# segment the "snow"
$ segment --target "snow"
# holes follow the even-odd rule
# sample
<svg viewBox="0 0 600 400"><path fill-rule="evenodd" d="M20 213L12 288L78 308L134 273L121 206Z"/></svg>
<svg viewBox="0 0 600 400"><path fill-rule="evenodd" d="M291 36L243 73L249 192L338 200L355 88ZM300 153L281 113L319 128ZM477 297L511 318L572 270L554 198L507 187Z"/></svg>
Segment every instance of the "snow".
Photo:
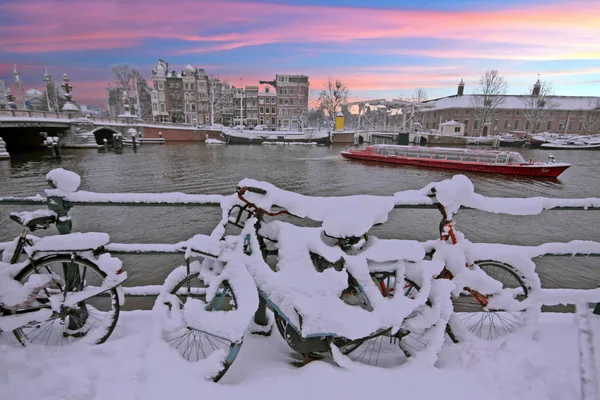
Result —
<svg viewBox="0 0 600 400"><path fill-rule="evenodd" d="M594 107L597 101L598 97L558 96L549 96L557 105L556 110L589 110ZM434 110L440 110L454 108L473 108L472 99L475 95L468 94L461 96L451 96L445 97L435 100L430 100L426 102L435 104ZM520 96L512 95L504 95L504 102L498 105L498 109L523 109L525 106Z"/></svg>
<svg viewBox="0 0 600 400"><path fill-rule="evenodd" d="M581 398L577 328L574 314L543 314L537 340L517 338L500 343L474 343L446 344L435 367L412 365L389 370L365 366L351 361L341 368L330 361L315 361L300 369L289 365L291 351L276 331L271 337L247 335L237 359L223 379L217 384L203 380L203 367L183 360L161 340L149 333L155 328L149 311L121 312L116 329L107 342L98 346L83 344L65 348L21 347L12 335L0 335L0 399L76 399L99 400L128 399L161 400L173 398L191 398L200 395L211 398L310 399L316 400L336 398L353 399L369 398L388 390L400 390L402 397L426 400L477 398L493 400L519 400L542 399L560 400ZM600 317L590 316L591 329L595 332L596 362L600 361Z"/></svg>
<svg viewBox="0 0 600 400"><path fill-rule="evenodd" d="M345 216L344 227L347 231L342 233L338 227L334 234L349 236L356 232L365 233L367 226L385 222L394 206L394 199L390 196L359 195L339 197L324 197L306 196L292 192L283 190L267 182L263 182L250 179L244 179L237 184L241 187L252 187L264 189L268 193L264 195L248 192L244 196L248 200L267 210L271 210L272 206L279 206L285 208L291 213L302 218L306 217L316 221L322 221L325 226L331 227L340 222Z"/></svg>
<svg viewBox="0 0 600 400"><path fill-rule="evenodd" d="M79 175L71 171L68 171L62 168L56 168L47 173L46 178L49 182L50 181L55 188L64 192L74 192L78 189L81 182L81 179Z"/></svg>
<svg viewBox="0 0 600 400"><path fill-rule="evenodd" d="M24 226L28 224L31 220L41 217L57 217L57 214L53 211L46 209L40 209L29 212L27 211L19 212L11 212L10 216L15 215L21 222Z"/></svg>
<svg viewBox="0 0 600 400"><path fill-rule="evenodd" d="M205 140L206 145L207 144L226 144L226 142L216 139L209 138Z"/></svg>
<svg viewBox="0 0 600 400"><path fill-rule="evenodd" d="M108 234L96 232L88 232L84 233L78 232L68 234L47 236L40 238L35 241L34 246L29 249L32 252L74 251L93 250L109 243L110 239Z"/></svg>

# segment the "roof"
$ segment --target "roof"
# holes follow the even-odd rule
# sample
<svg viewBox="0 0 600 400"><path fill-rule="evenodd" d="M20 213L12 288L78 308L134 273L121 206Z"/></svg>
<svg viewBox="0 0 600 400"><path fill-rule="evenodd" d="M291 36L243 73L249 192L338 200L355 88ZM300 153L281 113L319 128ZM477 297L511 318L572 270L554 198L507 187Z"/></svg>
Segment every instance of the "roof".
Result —
<svg viewBox="0 0 600 400"><path fill-rule="evenodd" d="M439 124L439 126L464 126L464 124L456 121L455 120L451 120Z"/></svg>
<svg viewBox="0 0 600 400"><path fill-rule="evenodd" d="M43 92L37 89L33 88L32 88L26 91L27 96L28 95L32 95L39 96L43 94Z"/></svg>
<svg viewBox="0 0 600 400"><path fill-rule="evenodd" d="M588 96L547 96L558 104L556 110L590 110L600 106L600 97ZM427 101L432 102L436 105L432 110L439 110L455 108L473 108L471 99L477 95L470 94L461 96L455 95ZM504 102L497 107L500 109L521 109L526 108L522 100L522 96L512 95L504 95Z"/></svg>

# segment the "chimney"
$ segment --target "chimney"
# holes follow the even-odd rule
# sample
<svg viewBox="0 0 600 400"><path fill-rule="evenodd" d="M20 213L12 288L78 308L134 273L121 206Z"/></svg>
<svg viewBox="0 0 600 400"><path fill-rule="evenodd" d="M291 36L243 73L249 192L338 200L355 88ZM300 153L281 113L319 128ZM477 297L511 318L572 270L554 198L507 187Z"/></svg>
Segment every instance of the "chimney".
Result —
<svg viewBox="0 0 600 400"><path fill-rule="evenodd" d="M462 78L459 84L458 83L458 88L457 95L459 96L463 96L464 92L464 82Z"/></svg>
<svg viewBox="0 0 600 400"><path fill-rule="evenodd" d="M541 84L538 75L538 79L536 82L533 87L532 96L539 96L541 89Z"/></svg>

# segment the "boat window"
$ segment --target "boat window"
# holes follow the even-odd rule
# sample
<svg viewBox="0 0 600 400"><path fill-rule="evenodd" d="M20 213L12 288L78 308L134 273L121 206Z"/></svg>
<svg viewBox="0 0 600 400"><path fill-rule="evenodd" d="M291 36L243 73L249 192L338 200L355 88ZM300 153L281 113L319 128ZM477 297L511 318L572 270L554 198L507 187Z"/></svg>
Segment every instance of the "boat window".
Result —
<svg viewBox="0 0 600 400"><path fill-rule="evenodd" d="M477 161L477 158L474 156L470 155L466 155L461 159L464 161L473 162Z"/></svg>
<svg viewBox="0 0 600 400"><path fill-rule="evenodd" d="M496 162L499 164L506 164L507 160L507 155L505 154L498 154Z"/></svg>

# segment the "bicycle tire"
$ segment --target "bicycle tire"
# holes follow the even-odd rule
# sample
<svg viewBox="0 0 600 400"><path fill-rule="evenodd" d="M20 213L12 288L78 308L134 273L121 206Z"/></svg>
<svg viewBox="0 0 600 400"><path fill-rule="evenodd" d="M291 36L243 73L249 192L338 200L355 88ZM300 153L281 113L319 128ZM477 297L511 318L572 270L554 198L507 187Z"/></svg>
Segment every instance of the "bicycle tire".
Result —
<svg viewBox="0 0 600 400"><path fill-rule="evenodd" d="M192 353L191 347L196 346L197 350L201 348L205 359L213 353L206 355L203 346L203 336L211 347L216 347L209 337L225 345L223 338L216 338L216 336L198 330L191 327L187 326L183 334L167 341L171 347L176 349L182 357L190 361L201 361L199 352L196 353L196 360L191 359ZM217 374L212 378L213 382L217 382L223 377L235 360L243 343L243 337L237 342L231 342L228 346L228 353L226 358ZM162 287L172 295L182 296L177 294L184 286L188 286L193 280L197 280L203 283L205 282L199 277L199 273L192 273L174 284L172 288ZM237 308L237 301L233 290L227 281L223 281L222 285L231 295L232 306ZM181 348L182 343L186 339L178 340L184 337L192 337L192 343L186 342L189 345L185 348ZM206 296L189 294L186 297L201 299ZM219 308L210 310L211 311L220 311L221 307L219 304ZM185 303L181 305L185 308Z"/></svg>
<svg viewBox="0 0 600 400"><path fill-rule="evenodd" d="M90 316L102 320L92 313L89 309L98 311L97 315L107 317L102 322L102 327L106 332L99 331L100 337L94 341L94 345L104 343L111 335L116 325L120 312L120 305L116 288L112 288L107 291L78 303L79 309L72 309L59 313L53 312L52 318L34 325L30 324L13 330L13 334L24 347L39 337L41 343L46 336L46 345L50 345L50 339L55 332L53 328L58 328L54 322L58 322L62 327L56 338L56 345L61 345L73 343L87 336L96 327L90 320ZM79 281L80 291L89 286L100 286L102 281L107 276L95 263L79 256L71 257L71 255L58 254L49 256L42 259L34 265L30 263L13 278L23 284L27 278L38 271L55 272L62 272L65 276L67 272L66 268L70 268L75 265L84 266L83 275L79 269L79 276L84 278ZM97 274L96 279L89 279L87 269ZM36 301L42 301L45 295L40 292ZM86 332L81 331L88 323L92 326ZM34 330L39 330L36 336L31 335ZM60 266L55 270L49 266ZM98 308L106 308L110 307L109 311ZM65 282L70 278L63 276ZM80 332L69 333L68 330ZM76 284L72 280L69 284ZM106 301L99 300L105 297ZM68 317L69 322L65 323ZM72 330L74 325L76 329Z"/></svg>
<svg viewBox="0 0 600 400"><path fill-rule="evenodd" d="M510 312L503 310L494 310L486 311L482 309L478 311L464 311L470 307L475 309L483 307L478 302L474 301L469 302L471 303L461 304L456 297L453 302L454 308L454 313L447 326L446 331L451 340L455 343L459 342L458 332L469 332L476 337L486 340L493 340L508 335L521 329L524 325L522 313L514 312ZM523 300L529 296L530 288L526 283L525 277L521 276L516 268L509 264L494 260L480 260L473 263L480 267L484 272L490 276L501 274L503 288L521 288L523 294L520 296L519 300ZM486 322L490 324L487 330L487 336L485 333ZM511 281L511 286L504 286L507 281ZM466 301L469 301L469 295L465 297ZM476 313L482 313L478 317ZM494 274L490 273L494 269Z"/></svg>

